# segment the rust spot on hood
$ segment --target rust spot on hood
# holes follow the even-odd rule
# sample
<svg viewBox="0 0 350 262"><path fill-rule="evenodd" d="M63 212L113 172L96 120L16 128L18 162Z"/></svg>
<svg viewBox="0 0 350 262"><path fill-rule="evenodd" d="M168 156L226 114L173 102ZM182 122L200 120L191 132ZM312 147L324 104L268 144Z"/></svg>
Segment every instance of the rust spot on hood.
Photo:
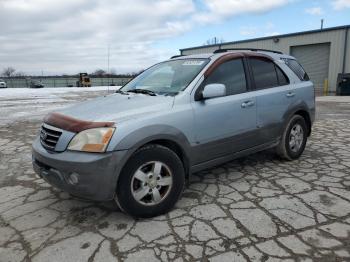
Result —
<svg viewBox="0 0 350 262"><path fill-rule="evenodd" d="M44 123L65 130L76 133L89 129L94 128L106 127L110 127L114 126L115 122L98 122L81 120L65 115L58 113L53 112L46 115L44 119Z"/></svg>

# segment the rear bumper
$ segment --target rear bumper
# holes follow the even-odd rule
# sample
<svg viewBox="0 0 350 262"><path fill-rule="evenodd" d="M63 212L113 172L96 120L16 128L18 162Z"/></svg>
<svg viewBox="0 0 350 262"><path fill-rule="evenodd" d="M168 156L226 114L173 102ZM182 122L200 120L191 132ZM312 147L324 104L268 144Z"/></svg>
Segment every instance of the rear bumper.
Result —
<svg viewBox="0 0 350 262"><path fill-rule="evenodd" d="M127 151L117 151L105 153L90 153L71 151L67 151L59 153L51 153L44 149L37 138L34 142L32 148L32 159L34 171L43 179L53 186L76 196L92 200L101 201L110 200L114 198L117 180L121 169L126 160Z"/></svg>

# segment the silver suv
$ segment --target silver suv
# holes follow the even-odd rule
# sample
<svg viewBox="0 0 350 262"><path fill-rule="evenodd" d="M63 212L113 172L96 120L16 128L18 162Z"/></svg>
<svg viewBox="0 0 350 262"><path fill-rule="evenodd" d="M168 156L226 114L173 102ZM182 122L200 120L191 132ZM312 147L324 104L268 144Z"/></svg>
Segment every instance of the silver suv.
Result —
<svg viewBox="0 0 350 262"><path fill-rule="evenodd" d="M114 94L88 101L46 116L39 135L33 144L33 165L36 172L50 184L73 195L98 201L115 200L121 209L134 217L152 217L169 211L179 199L184 187L186 179L193 173L252 153L274 147L279 155L286 160L293 160L299 158L305 147L307 138L310 134L315 112L314 87L303 69L293 57L276 52L264 50L218 50L211 54L206 54L174 57L167 61L154 65L135 78Z"/></svg>

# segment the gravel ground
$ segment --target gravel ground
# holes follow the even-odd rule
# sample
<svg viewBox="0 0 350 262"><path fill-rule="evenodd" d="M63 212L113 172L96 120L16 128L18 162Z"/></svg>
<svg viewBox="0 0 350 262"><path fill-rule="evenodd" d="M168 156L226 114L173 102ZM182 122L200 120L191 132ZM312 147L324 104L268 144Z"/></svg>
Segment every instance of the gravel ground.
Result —
<svg viewBox="0 0 350 262"><path fill-rule="evenodd" d="M23 97L28 108L36 113L34 118L29 117L18 100L4 96L0 100L1 107L0 124L0 261L73 261L215 261L350 261L350 98L318 98L317 120L303 156L299 160L292 162L281 161L271 152L263 152L233 161L219 167L194 174L189 185L175 209L166 215L146 220L135 220L118 211L113 203L96 203L74 199L67 194L53 188L35 175L31 166L31 144L40 126L40 120L47 111L40 102ZM73 96L68 93L58 93L47 105L58 102L59 107L102 94L102 91L82 92Z"/></svg>

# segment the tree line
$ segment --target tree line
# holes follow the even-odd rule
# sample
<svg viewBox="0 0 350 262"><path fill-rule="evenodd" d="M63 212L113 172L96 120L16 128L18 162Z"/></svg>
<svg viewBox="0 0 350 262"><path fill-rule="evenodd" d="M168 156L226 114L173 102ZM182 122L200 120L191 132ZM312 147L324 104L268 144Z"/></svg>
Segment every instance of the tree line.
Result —
<svg viewBox="0 0 350 262"><path fill-rule="evenodd" d="M112 77L110 76L117 77L124 77L128 78L133 77L137 75L143 71L137 72L127 73L121 74L117 74L116 70L112 68L112 69L108 72L102 69L97 69L89 74L92 76L105 77ZM21 71L16 70L14 67L9 66L9 67L4 68L1 72L1 76L4 77L8 78L15 77L29 77L32 75L28 75ZM63 74L61 75L56 75L55 77L61 76L62 77L76 77L80 75L78 74L73 74L71 75L67 74Z"/></svg>

